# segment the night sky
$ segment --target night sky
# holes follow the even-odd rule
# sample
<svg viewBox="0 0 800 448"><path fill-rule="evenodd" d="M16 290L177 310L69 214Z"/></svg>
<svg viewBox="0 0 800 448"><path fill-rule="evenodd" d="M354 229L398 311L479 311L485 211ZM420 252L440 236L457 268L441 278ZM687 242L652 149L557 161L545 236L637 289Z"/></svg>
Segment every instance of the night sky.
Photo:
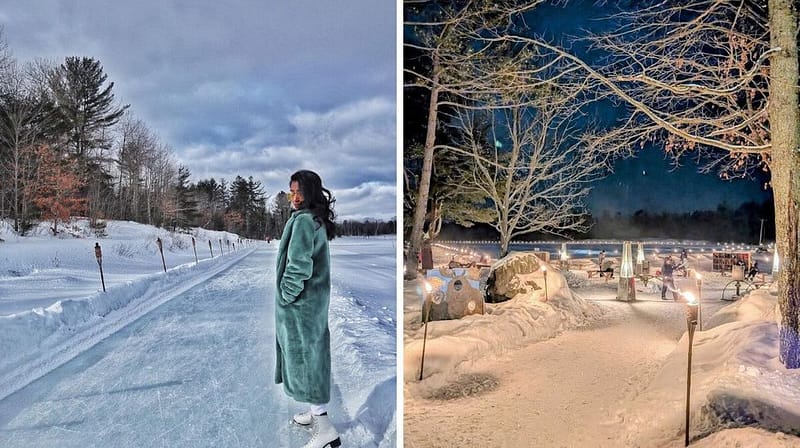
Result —
<svg viewBox="0 0 800 448"><path fill-rule="evenodd" d="M739 179L728 181L720 179L713 173L705 174L698 173L699 167L692 159L681 160L681 166L677 167L657 148L647 148L640 152L637 158L620 160L615 164L613 173L595 185L587 200L590 211L596 216L605 212L629 214L641 209L650 212L688 212L696 210L714 210L722 202L733 208L750 201L761 202L771 199L771 192L763 189L763 180ZM609 22L601 20L612 12L612 7L623 2L587 0L573 0L564 5L544 5L536 8L527 22L536 33L545 36L549 41L563 43L566 35L579 36L586 35L585 30L598 32L609 26ZM573 46L571 52L587 59L585 47L580 43ZM616 116L617 112L609 111L605 115Z"/></svg>
<svg viewBox="0 0 800 448"><path fill-rule="evenodd" d="M336 196L339 218L391 218L395 216L396 176L396 7L393 1L349 0L344 2L236 0L106 2L99 0L4 0L0 5L0 23L13 57L23 63L40 57L61 64L66 56L87 56L100 60L118 99L175 151L177 161L192 170L192 180L224 177L230 181L237 175L261 181L269 195L288 188L288 176L300 168L316 170Z"/></svg>
<svg viewBox="0 0 800 448"><path fill-rule="evenodd" d="M628 214L641 210L653 213L660 212L690 212L696 210L713 210L723 203L729 208L736 208L742 203L752 201L759 203L771 199L771 191L765 191L759 181L747 179L724 180L712 174L699 174L697 165L691 159L678 167L673 166L671 159L665 159L664 153L657 149L649 148L640 152L637 158L618 161L615 165L613 174L597 183L589 197L589 205L594 216L600 215L604 210Z"/></svg>

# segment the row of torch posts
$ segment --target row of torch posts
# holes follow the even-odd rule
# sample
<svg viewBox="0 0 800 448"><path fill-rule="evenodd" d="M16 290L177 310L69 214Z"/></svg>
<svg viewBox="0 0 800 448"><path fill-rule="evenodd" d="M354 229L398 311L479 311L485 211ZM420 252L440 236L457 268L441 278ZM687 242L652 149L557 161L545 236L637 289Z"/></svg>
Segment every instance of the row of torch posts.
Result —
<svg viewBox="0 0 800 448"><path fill-rule="evenodd" d="M106 292L102 262L102 247L96 242L94 249L96 258L99 268L103 292ZM167 271L163 249L163 243L160 237L156 239L156 243L160 253L162 261L162 266L165 273ZM197 254L196 241L194 237L192 237L192 242L196 263L200 263ZM231 243L228 239L226 243L229 247L229 252L235 249L235 243ZM214 256L212 243L210 239L208 242L212 259ZM222 239L219 239L220 253L224 255Z"/></svg>

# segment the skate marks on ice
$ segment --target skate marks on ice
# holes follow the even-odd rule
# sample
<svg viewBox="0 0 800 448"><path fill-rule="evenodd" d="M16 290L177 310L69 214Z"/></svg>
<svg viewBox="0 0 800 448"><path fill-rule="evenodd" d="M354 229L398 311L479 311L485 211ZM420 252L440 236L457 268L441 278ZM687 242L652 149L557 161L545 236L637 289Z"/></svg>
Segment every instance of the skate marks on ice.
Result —
<svg viewBox="0 0 800 448"><path fill-rule="evenodd" d="M331 411L331 419L341 435L343 445L365 447L393 447L396 439L396 317L395 266L393 240L336 240L332 242L332 292L330 310L333 385L332 392L332 405L341 406L340 416Z"/></svg>
<svg viewBox="0 0 800 448"><path fill-rule="evenodd" d="M17 393L0 402L0 447L48 446L69 447L115 446L121 447L162 446L176 447L279 446L301 446L309 437L307 432L290 427L287 422L292 410L280 387L272 384L274 331L271 293L272 287L263 268L275 264L261 256L252 256L238 266L189 291L142 317L71 361Z"/></svg>

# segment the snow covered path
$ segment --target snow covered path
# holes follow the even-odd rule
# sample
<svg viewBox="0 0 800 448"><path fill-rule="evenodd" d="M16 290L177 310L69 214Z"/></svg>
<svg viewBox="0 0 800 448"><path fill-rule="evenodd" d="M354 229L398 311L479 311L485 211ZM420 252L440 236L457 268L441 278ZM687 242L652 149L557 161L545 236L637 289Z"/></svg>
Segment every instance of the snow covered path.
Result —
<svg viewBox="0 0 800 448"><path fill-rule="evenodd" d="M536 343L476 365L471 373L463 376L461 389L484 392L458 399L458 388L440 392L439 399L421 399L405 400L405 444L410 447L445 447L468 446L476 441L488 447L523 446L623 446L614 438L621 430L614 425L624 416L615 415L620 403L633 397L647 385L686 329L684 306L671 301L663 302L654 295L630 304L612 300L597 300L607 311L603 317L588 328L568 331L553 339ZM675 372L682 377L686 372Z"/></svg>
<svg viewBox="0 0 800 448"><path fill-rule="evenodd" d="M301 446L309 437L305 430L288 426L288 418L301 407L285 397L280 386L273 384L274 360L273 291L275 246L252 253L232 267L167 302L35 382L0 401L0 447L143 447L220 447L235 446L254 447ZM335 388L331 406L331 419L349 446L387 446L394 443L395 322L357 304L357 298L348 293L347 285L364 281L346 262L337 270L337 250L333 248L334 283L331 312ZM375 299L385 303L387 317L395 312L384 296L394 298L394 253L379 245L375 250L393 261L375 263L393 282L365 282L358 293L370 293L373 309L382 310ZM359 339L372 340L371 346L358 348ZM368 254L361 261L375 260ZM369 419L363 412L372 409Z"/></svg>

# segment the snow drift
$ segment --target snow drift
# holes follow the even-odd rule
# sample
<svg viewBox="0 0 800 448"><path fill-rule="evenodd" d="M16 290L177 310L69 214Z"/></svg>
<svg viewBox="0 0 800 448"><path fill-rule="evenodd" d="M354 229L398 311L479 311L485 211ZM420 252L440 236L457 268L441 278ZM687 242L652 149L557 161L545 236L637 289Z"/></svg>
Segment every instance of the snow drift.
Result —
<svg viewBox="0 0 800 448"><path fill-rule="evenodd" d="M564 276L547 264L547 298L543 288L537 287L521 288L527 292L517 294L510 300L497 304L486 304L486 314L469 316L456 320L434 321L427 324L423 381L418 383L425 327L421 323L422 284L415 286L406 284L405 291L417 291L418 304L407 307L405 315L404 376L410 392L424 396L439 388L456 377L474 362L489 355L496 355L529 343L551 338L565 330L583 325L601 313L600 307L583 299L571 291ZM534 272L517 274L513 280L514 285L543 284L543 272L537 268ZM493 269L497 268L499 263L513 263L516 258L530 256L525 254L514 254L494 264ZM415 299L406 295L406 303Z"/></svg>
<svg viewBox="0 0 800 448"><path fill-rule="evenodd" d="M762 428L760 432L745 431L728 434L719 434L697 446L710 446L732 440L743 442L765 438L765 430L776 432L775 440L793 440L796 445L800 439L785 434L800 435L800 371L785 369L778 360L778 330L774 319L775 297L766 290L757 290L740 300L722 309L710 319L705 331L696 331L693 347L690 440L698 440L727 428L750 427ZM683 442L686 375L674 372L686 372L688 333L682 337L673 353L668 356L658 373L645 391L618 413L619 422L626 428L626 444L633 446L680 446Z"/></svg>

